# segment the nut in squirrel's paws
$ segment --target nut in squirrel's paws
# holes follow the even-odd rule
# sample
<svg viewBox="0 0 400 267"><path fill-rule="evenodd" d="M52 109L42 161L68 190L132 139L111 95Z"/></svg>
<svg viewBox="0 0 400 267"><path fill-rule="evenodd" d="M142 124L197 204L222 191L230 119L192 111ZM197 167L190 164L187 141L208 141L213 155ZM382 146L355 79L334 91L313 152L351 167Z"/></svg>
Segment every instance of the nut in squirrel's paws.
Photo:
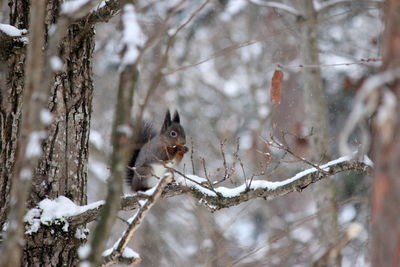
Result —
<svg viewBox="0 0 400 267"><path fill-rule="evenodd" d="M183 153L183 154L187 152L188 152L189 148L184 145L180 145L178 146L177 147L177 151Z"/></svg>

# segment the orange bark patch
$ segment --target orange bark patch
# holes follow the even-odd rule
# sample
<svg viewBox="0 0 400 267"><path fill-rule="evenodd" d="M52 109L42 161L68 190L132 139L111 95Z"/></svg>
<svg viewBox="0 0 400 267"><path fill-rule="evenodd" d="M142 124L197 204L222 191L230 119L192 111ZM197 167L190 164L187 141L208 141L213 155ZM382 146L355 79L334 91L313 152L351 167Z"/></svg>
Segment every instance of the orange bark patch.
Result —
<svg viewBox="0 0 400 267"><path fill-rule="evenodd" d="M276 105L281 103L281 88L283 77L283 72L279 70L275 70L274 74L273 75L271 84L270 97L273 105Z"/></svg>
<svg viewBox="0 0 400 267"><path fill-rule="evenodd" d="M384 175L380 174L382 175L377 175L374 182L373 202L372 204L373 208L372 209L372 219L376 218L378 217L380 212L381 212L384 201L385 196L389 191L390 189L389 182L388 178Z"/></svg>

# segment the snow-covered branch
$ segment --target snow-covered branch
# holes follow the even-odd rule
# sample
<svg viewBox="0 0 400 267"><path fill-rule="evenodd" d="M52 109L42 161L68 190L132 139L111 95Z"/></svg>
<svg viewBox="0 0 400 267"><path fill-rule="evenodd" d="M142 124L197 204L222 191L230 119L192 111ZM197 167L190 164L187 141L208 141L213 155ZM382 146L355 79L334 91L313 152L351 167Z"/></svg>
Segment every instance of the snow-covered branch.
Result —
<svg viewBox="0 0 400 267"><path fill-rule="evenodd" d="M271 199L288 194L292 192L300 192L311 184L341 172L348 171L355 171L366 174L370 174L374 164L366 157L361 161L351 160L351 156L345 156L329 162L316 168L313 167L300 172L293 176L282 181L275 182L264 180L253 180L247 184L243 184L237 187L231 188L221 186L211 189L207 187L207 179L193 175L182 175L174 173L175 181L167 185L162 192L161 196L165 198L185 194L189 194L198 199L200 204L202 204L212 211L231 207L250 200L258 198ZM45 199L38 204L38 206L28 211L25 217L26 227L26 234L31 234L35 232L42 226L57 225L66 231L70 227L77 227L97 219L105 202L99 201L83 206L77 206L65 197L61 196L54 200ZM145 203L149 200L152 204L154 198L151 194L159 190L155 188L142 194L128 195L124 196L121 200L120 210L132 210L138 207L143 208Z"/></svg>
<svg viewBox="0 0 400 267"><path fill-rule="evenodd" d="M170 188L171 191L188 193L199 199L202 204L212 211L231 207L255 198L271 199L280 196L282 196L295 191L300 192L311 184L340 172L352 170L367 174L371 172L372 162L367 158L363 161L352 161L349 156L345 156L329 162L316 168L310 168L298 173L294 176L279 182L274 182L263 180L254 180L249 183L234 188L218 187L211 190L200 186L196 183L189 181L183 177L178 179L178 185L173 185L174 188ZM205 178L197 178L197 182L204 182ZM196 179L196 176L190 175L189 178Z"/></svg>
<svg viewBox="0 0 400 267"><path fill-rule="evenodd" d="M118 0L102 0L99 5L95 7L85 20L86 24L84 24L88 27L90 27L97 23L103 22L107 22L113 17L117 14L118 14L122 7L122 1Z"/></svg>
<svg viewBox="0 0 400 267"><path fill-rule="evenodd" d="M7 60L11 53L11 51L15 48L19 48L25 46L27 43L28 38L24 35L28 34L26 29L19 29L11 25L7 24L1 24L0 22L0 60Z"/></svg>
<svg viewBox="0 0 400 267"><path fill-rule="evenodd" d="M313 168L307 169L298 173L294 176L279 182L274 182L263 180L254 180L250 183L233 188L221 187L217 187L211 190L201 184L205 183L207 179L191 175L186 175L189 179L175 173L175 181L167 186L162 193L162 197L170 197L183 194L189 194L198 199L200 203L204 205L213 211L234 206L252 199L259 198L271 199L276 197L283 196L292 192L299 192L311 184L341 172L348 171L356 171L366 174L370 174L372 169L372 162L365 158L364 161L356 161L352 160L346 156L319 166L320 170ZM103 205L100 201L95 204L90 204L84 207L84 212L74 214L73 216L64 216L66 222L71 226L78 226L94 220L99 217L99 212ZM134 195L124 196L121 200L120 210L131 210L140 206L140 201L148 197L142 194L140 195Z"/></svg>

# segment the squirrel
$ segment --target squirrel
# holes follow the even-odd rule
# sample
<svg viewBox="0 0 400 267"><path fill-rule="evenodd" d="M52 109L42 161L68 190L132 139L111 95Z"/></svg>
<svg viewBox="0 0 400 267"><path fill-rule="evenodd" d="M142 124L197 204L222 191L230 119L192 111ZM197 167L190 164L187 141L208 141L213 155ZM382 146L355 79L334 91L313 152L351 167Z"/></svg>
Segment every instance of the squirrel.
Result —
<svg viewBox="0 0 400 267"><path fill-rule="evenodd" d="M169 110L167 110L162 126L158 134L149 122L143 122L138 130L138 135L136 139L136 146L129 161L126 179L133 192L145 191L151 188L149 178L153 176L154 177L159 178L163 176L166 170L166 167L172 167L178 164L182 159L184 155L189 149L185 146L186 138L184 130L180 123L180 117L178 112L176 110L171 120L171 115Z"/></svg>

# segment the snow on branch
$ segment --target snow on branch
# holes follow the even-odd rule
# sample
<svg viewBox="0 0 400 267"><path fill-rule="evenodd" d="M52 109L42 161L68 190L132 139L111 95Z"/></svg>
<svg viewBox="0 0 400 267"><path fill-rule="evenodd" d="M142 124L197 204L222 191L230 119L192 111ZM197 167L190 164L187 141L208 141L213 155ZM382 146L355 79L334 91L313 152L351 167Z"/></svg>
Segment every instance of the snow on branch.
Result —
<svg viewBox="0 0 400 267"><path fill-rule="evenodd" d="M303 16L300 11L292 7L282 3L273 1L254 0L248 0L252 3L259 6L275 8L286 12L292 15L297 16Z"/></svg>
<svg viewBox="0 0 400 267"><path fill-rule="evenodd" d="M351 170L359 171L368 175L371 171L371 161L367 158L363 161L352 161L349 156L345 156L329 162L317 168L313 167L298 173L292 177L278 182L274 182L263 180L253 180L246 184L234 188L218 187L211 190L203 187L198 184L203 178L197 178L194 176L188 176L191 180L196 179L196 183L189 181L185 177L177 179L179 186L174 190L180 190L189 193L200 200L200 202L212 211L231 207L255 198L271 199L280 196L282 196L295 191L300 192L305 188L311 184L340 172Z"/></svg>
<svg viewBox="0 0 400 267"><path fill-rule="evenodd" d="M271 199L288 194L292 192L300 192L311 184L341 172L348 171L356 171L366 174L370 174L373 166L372 162L366 157L361 161L352 160L350 156L345 156L320 166L310 168L300 172L290 178L277 182L262 180L253 180L240 186L233 188L222 187L211 188L207 186L207 179L193 175L186 175L174 173L175 182L168 184L162 193L162 197L170 197L185 194L189 194L198 199L200 204L202 204L212 211L231 207L250 200L258 198ZM80 225L95 220L99 215L99 211L104 204L100 204L95 207L65 219L69 224L75 226ZM136 194L134 195L124 196L121 201L121 210L131 210L140 207L140 202L148 198L148 194Z"/></svg>
<svg viewBox="0 0 400 267"><path fill-rule="evenodd" d="M54 200L48 199L44 199L38 203L36 207L29 210L28 211L24 218L24 222L26 223L26 229L25 234L32 234L38 231L41 225L48 226L53 225L57 225L61 226L63 231L67 232L69 225L67 218L75 216L86 212L90 210L96 210L100 206L104 204L104 201L99 201L83 206L78 206L68 198L64 196L60 196Z"/></svg>
<svg viewBox="0 0 400 267"><path fill-rule="evenodd" d="M7 24L1 24L0 22L0 60L4 60L4 61L8 59L13 49L18 48L24 47L27 43L28 42L28 38L26 37L27 31L26 29L19 29L11 25Z"/></svg>
<svg viewBox="0 0 400 267"><path fill-rule="evenodd" d="M0 22L0 32L1 32L11 37L21 37L21 36L26 34L27 32L26 28L21 30L11 25L7 24L1 24Z"/></svg>
<svg viewBox="0 0 400 267"><path fill-rule="evenodd" d="M117 14L120 10L122 6L122 1L118 0L103 0L99 5L94 8L87 18L85 18L86 24L87 22L86 27L90 27L97 23L102 22L106 22Z"/></svg>

